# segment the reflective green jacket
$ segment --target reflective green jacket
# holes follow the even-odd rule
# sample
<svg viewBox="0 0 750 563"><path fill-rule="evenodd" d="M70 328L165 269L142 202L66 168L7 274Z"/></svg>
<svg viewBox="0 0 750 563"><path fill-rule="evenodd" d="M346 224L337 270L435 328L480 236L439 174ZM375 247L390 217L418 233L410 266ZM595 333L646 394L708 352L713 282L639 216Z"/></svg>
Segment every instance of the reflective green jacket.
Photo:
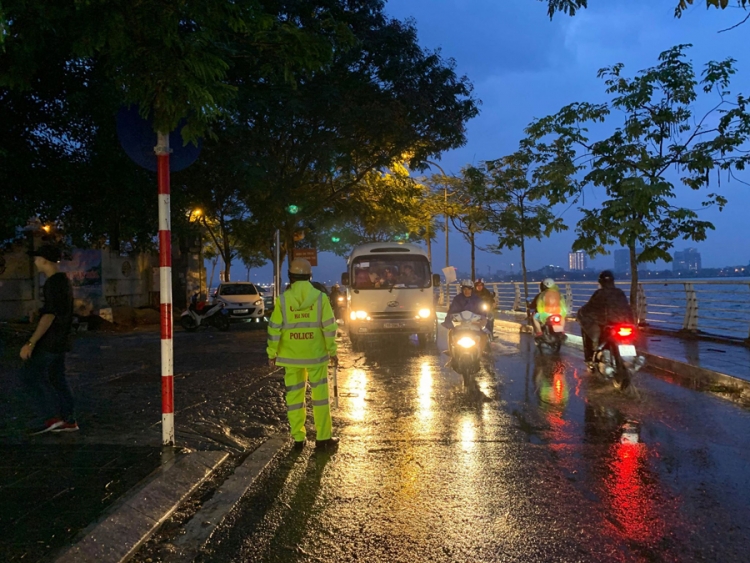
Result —
<svg viewBox="0 0 750 563"><path fill-rule="evenodd" d="M267 354L270 359L276 358L276 364L285 367L315 367L328 362L330 357L338 352L335 340L337 326L329 300L308 281L297 281L282 295L270 318L268 332Z"/></svg>

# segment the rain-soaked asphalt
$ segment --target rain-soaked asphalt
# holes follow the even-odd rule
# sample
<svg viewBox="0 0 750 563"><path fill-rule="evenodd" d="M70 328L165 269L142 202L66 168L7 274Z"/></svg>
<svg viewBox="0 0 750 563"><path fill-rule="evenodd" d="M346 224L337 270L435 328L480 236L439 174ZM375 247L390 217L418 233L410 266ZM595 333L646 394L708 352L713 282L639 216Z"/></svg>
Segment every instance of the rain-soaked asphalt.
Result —
<svg viewBox="0 0 750 563"><path fill-rule="evenodd" d="M294 562L657 561L750 561L750 452L750 413L726 401L670 383L645 372L638 381L639 398L619 396L613 389L590 382L579 353L566 348L559 356L539 356L527 336L505 333L492 346L492 358L468 387L436 351L420 351L415 343L378 342L362 352L343 352L339 376L340 408L334 412L335 432L342 438L338 453L332 456L314 453L311 447L284 456L250 491L198 560L205 562ZM623 427L636 428L639 443L622 443Z"/></svg>

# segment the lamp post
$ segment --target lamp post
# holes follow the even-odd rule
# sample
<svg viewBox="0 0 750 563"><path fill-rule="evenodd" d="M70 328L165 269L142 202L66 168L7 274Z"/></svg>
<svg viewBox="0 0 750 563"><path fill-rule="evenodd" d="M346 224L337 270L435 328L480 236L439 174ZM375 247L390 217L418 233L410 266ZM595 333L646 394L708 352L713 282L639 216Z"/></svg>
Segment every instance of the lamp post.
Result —
<svg viewBox="0 0 750 563"><path fill-rule="evenodd" d="M203 265L202 254L202 232L199 228L198 264L199 282L199 301L202 296L202 281L203 283L202 274ZM189 216L189 222L193 222L193 217L195 218L194 220L200 224L200 218L202 215L202 210L199 208L192 211ZM208 287L207 289L207 293L208 295ZM207 295L206 300L209 297Z"/></svg>
<svg viewBox="0 0 750 563"><path fill-rule="evenodd" d="M444 205L445 215L444 213L445 221L445 267L447 268L449 265L449 221L447 203L447 186L448 185L444 184ZM429 165L437 167L445 178L447 175L441 166L431 161L424 161Z"/></svg>

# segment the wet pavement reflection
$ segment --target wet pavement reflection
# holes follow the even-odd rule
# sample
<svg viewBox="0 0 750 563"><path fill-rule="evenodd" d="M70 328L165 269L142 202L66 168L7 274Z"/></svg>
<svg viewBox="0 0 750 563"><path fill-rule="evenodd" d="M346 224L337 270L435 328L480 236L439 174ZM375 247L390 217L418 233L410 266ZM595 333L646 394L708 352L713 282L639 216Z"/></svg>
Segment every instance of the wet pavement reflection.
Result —
<svg viewBox="0 0 750 563"><path fill-rule="evenodd" d="M622 397L611 387L591 380L578 353L567 349L557 355L540 355L529 338L518 334L503 334L494 342L480 372L468 380L449 369L441 344L421 350L416 342L377 341L356 352L343 351L339 373L340 407L334 414L334 425L342 439L338 453L331 456L313 453L312 448L284 458L264 483L257 485L200 560L210 561L748 561L750 494L747 471L750 421L749 412L714 397L671 384L645 371L638 381L639 397Z"/></svg>

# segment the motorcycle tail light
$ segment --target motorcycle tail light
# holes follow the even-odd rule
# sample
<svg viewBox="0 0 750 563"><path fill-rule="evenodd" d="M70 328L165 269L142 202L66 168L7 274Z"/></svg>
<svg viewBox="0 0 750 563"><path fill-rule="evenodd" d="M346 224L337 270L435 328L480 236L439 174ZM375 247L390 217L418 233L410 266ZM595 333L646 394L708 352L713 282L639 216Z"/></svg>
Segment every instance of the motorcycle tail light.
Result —
<svg viewBox="0 0 750 563"><path fill-rule="evenodd" d="M623 338L630 337L634 335L634 327L626 325L615 328L615 332L617 336Z"/></svg>
<svg viewBox="0 0 750 563"><path fill-rule="evenodd" d="M557 315L552 315L550 318L551 322L556 324L561 323L561 317Z"/></svg>

